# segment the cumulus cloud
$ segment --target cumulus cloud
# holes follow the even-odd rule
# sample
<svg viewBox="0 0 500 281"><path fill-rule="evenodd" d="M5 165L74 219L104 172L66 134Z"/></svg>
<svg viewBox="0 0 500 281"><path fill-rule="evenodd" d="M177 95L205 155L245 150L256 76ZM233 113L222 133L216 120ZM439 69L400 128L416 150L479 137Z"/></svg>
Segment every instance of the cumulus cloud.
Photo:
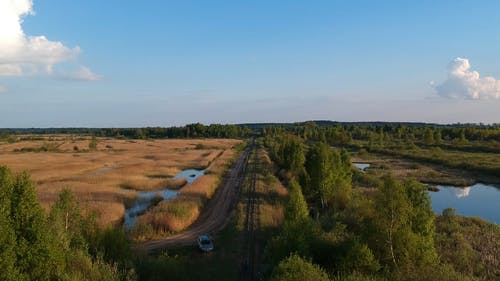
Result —
<svg viewBox="0 0 500 281"><path fill-rule="evenodd" d="M67 47L62 42L48 40L45 36L29 36L25 34L22 28L23 16L34 14L32 0L0 0L0 76L15 76L32 75L42 73L49 74L53 74L53 66L60 63L76 59L81 50L78 46L73 48Z"/></svg>
<svg viewBox="0 0 500 281"><path fill-rule="evenodd" d="M479 99L500 99L500 81L492 77L480 77L480 74L476 71L472 70L468 59L458 57L449 64L448 71L448 78L442 83L434 86L435 89L440 96L450 98Z"/></svg>

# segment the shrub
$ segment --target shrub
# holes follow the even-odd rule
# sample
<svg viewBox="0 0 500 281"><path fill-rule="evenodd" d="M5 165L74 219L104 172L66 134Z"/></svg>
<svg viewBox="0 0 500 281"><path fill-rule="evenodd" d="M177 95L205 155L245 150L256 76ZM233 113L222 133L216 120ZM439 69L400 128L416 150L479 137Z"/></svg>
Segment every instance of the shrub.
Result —
<svg viewBox="0 0 500 281"><path fill-rule="evenodd" d="M274 270L270 280L273 281L327 281L329 280L328 276L325 271L318 266L309 261L302 258L296 254L292 254L287 258L281 261L278 265Z"/></svg>

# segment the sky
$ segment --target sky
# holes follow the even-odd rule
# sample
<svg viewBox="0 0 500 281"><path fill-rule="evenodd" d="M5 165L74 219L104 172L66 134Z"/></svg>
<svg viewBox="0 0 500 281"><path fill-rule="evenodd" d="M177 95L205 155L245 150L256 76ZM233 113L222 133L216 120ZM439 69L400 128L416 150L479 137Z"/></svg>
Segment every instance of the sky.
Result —
<svg viewBox="0 0 500 281"><path fill-rule="evenodd" d="M325 1L183 1L152 0L148 1L0 0L0 128L37 127L119 127L174 126L197 122L204 123L292 122L312 120L361 121L408 121L442 123L500 123L500 53L499 18L500 2L492 0L388 1L333 0Z"/></svg>

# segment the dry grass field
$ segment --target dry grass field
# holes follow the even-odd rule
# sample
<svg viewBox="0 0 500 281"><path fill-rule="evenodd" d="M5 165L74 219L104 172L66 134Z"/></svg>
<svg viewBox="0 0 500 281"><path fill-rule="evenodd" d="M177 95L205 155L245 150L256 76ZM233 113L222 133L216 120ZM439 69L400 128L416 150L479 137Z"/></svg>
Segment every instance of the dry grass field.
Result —
<svg viewBox="0 0 500 281"><path fill-rule="evenodd" d="M221 177L229 167L235 157L235 150L228 149L219 153L215 161L211 161L210 165L206 169L206 174L200 177L190 184L184 186L179 189L179 195L175 199L163 201L148 210L144 215L140 216L136 230L133 235L133 239L142 240L161 237L167 234L178 232L184 230L194 222L199 216L202 208L209 198L211 198L219 184Z"/></svg>
<svg viewBox="0 0 500 281"><path fill-rule="evenodd" d="M103 225L120 222L123 217L126 205L133 201L137 191L180 187L186 182L171 179L181 170L190 168L199 169L207 168L210 172L185 188L180 189L181 194L201 194L208 199L215 190L217 180L234 153L233 147L242 142L238 140L218 139L196 139L148 140L125 140L97 138L97 150L89 150L90 137L61 135L37 136L30 140L20 141L12 143L0 143L0 165L6 165L15 172L28 171L37 186L38 198L46 209L55 201L60 190L66 187L71 188L85 209L96 210L100 215L100 221Z"/></svg>
<svg viewBox="0 0 500 281"><path fill-rule="evenodd" d="M154 228L154 233L149 233L149 238L156 237L160 237L166 233L178 232L185 229L185 228L193 223L198 217L200 213L200 209L202 206L200 198L189 196L182 196L182 195L172 200L164 200L140 217L138 224L140 224L139 229L144 228L145 225L151 225L153 231ZM140 240L137 233L135 233L133 238Z"/></svg>

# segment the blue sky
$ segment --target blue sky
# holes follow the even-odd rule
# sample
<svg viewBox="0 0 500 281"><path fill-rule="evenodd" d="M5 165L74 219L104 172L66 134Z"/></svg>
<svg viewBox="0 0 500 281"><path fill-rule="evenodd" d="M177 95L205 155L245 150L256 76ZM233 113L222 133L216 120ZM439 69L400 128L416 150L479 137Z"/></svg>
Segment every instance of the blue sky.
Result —
<svg viewBox="0 0 500 281"><path fill-rule="evenodd" d="M83 126L88 127L167 126L196 122L209 123L282 122L324 119L343 121L417 121L444 123L465 122L500 122L500 71L500 38L498 34L500 1L378 1L104 1L34 0L32 7L28 0L0 0L6 6L12 1L28 2L27 7L9 9L22 20L22 48L2 43L1 33L8 30L0 25L0 127L52 127ZM40 52L28 38L43 35L49 54ZM8 52L15 48L30 51L21 52ZM2 72L2 63L8 67Z"/></svg>

